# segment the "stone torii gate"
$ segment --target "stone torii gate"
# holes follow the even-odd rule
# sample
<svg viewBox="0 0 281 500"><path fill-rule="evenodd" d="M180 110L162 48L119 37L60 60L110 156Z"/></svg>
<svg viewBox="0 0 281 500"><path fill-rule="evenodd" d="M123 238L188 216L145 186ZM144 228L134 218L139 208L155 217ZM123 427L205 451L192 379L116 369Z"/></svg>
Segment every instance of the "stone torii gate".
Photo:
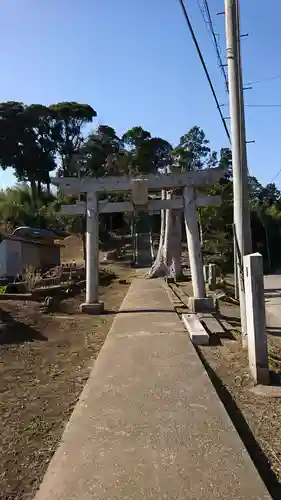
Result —
<svg viewBox="0 0 281 500"><path fill-rule="evenodd" d="M54 178L53 183L64 192L70 194L86 193L86 202L79 201L74 205L63 205L61 214L68 215L82 215L86 213L86 302L81 305L81 311L93 314L103 311L103 305L99 300L99 214L103 213L147 211L151 212L163 209L175 209L184 211L184 216L188 248L193 290L193 310L205 309L208 299L205 294L205 285L203 271L203 263L196 212L196 207L203 206L217 205L221 203L220 196L203 196L195 189L201 186L211 185L217 182L225 173L224 169L218 167L200 171L165 174L150 174L144 178L132 178L128 176L95 178L91 177L78 178L72 177ZM181 197L163 200L148 200L148 191L177 189L178 188L184 189ZM117 202L110 202L106 200L98 201L98 193L107 193L122 192L131 192L131 201Z"/></svg>

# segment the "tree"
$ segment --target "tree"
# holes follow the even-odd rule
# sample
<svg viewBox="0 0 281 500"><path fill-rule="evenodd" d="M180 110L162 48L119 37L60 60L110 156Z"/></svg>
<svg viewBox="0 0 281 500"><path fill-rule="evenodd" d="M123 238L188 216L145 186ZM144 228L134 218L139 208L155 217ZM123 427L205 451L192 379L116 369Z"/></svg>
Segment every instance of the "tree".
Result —
<svg viewBox="0 0 281 500"><path fill-rule="evenodd" d="M180 139L179 145L173 150L174 166L183 171L189 170L194 171L200 170L206 167L210 167L215 165L217 161L217 156L215 152L211 152L209 145L209 141L206 139L204 131L197 126L194 126L184 135Z"/></svg>
<svg viewBox="0 0 281 500"><path fill-rule="evenodd" d="M280 191L277 187L275 183L269 183L263 188L260 196L265 204L269 206L271 206L274 204L280 203L281 195Z"/></svg>
<svg viewBox="0 0 281 500"><path fill-rule="evenodd" d="M50 111L47 107L40 105L36 105L26 106L21 103L15 102L7 102L0 105L0 128L1 126L0 159L2 168L13 167L15 171L16 178L20 181L29 181L31 185L33 196L35 199L36 183L37 182L39 191L43 182L49 185L49 172L55 168L55 160L54 156L55 146L51 136L51 122Z"/></svg>
<svg viewBox="0 0 281 500"><path fill-rule="evenodd" d="M92 122L93 118L97 116L96 112L90 105L73 102L61 102L50 106L50 109L53 113L52 137L56 144L56 150L61 162L60 167L60 173L65 176L77 175L77 172L73 171L74 160L76 155L78 154L85 140L83 133L84 126L87 124Z"/></svg>
<svg viewBox="0 0 281 500"><path fill-rule="evenodd" d="M13 167L18 181L30 182L34 200L36 195L36 190L40 192L44 183L50 191L50 172L56 168L56 155L61 159L61 172L68 176L76 172L71 171L74 157L79 150L84 140L83 131L84 124L91 122L96 113L92 107L88 105L71 102L58 103L49 107L38 104L33 104L28 106L18 102L5 102L0 105L0 161L2 168Z"/></svg>
<svg viewBox="0 0 281 500"><path fill-rule="evenodd" d="M144 174L155 173L168 167L171 162L171 156L172 146L164 139L156 137L152 137L150 133L139 126L129 129L121 138L128 156L129 172L132 174Z"/></svg>
<svg viewBox="0 0 281 500"><path fill-rule="evenodd" d="M38 196L34 199L31 189L25 184L20 184L15 187L0 191L0 214L1 220L5 227L13 229L19 226L26 225L35 227L46 228L55 227L57 223L52 212L51 208L55 201L55 197L52 195L43 191L40 194L40 198Z"/></svg>
<svg viewBox="0 0 281 500"><path fill-rule="evenodd" d="M218 165L225 169L225 174L214 186L206 186L203 190L204 194L209 195L218 195L222 198L219 206L204 207L197 209L199 217L199 221L201 238L201 242L204 259L206 263L215 263L223 274L232 267L233 259L233 245L229 243L233 241L233 231L232 227L233 219L233 194L232 171L232 158L231 151L227 148L220 149L220 157L218 161Z"/></svg>
<svg viewBox="0 0 281 500"><path fill-rule="evenodd" d="M254 206L260 199L261 201L261 192L262 194L263 187L254 176L248 176L248 190L249 198L251 206Z"/></svg>
<svg viewBox="0 0 281 500"><path fill-rule="evenodd" d="M54 114L49 107L38 104L33 104L26 107L26 112L29 131L36 146L35 150L36 154L32 163L32 169L36 172L38 192L40 195L41 189L41 183L46 184L48 192L50 192L50 172L56 169L55 154L57 145L53 133L53 126Z"/></svg>
<svg viewBox="0 0 281 500"><path fill-rule="evenodd" d="M276 245L272 242L276 243L280 237L281 194L275 183L270 183L265 186L262 186L255 177L249 177L249 193L251 212L251 217L254 249L264 254L265 258L265 266L270 270L274 261L278 259L275 249Z"/></svg>
<svg viewBox="0 0 281 500"><path fill-rule="evenodd" d="M17 102L11 101L9 102L4 102L0 104L0 155L1 167L4 169L14 164L17 158L21 153L21 146L24 136L25 125L24 116L24 104Z"/></svg>
<svg viewBox="0 0 281 500"><path fill-rule="evenodd" d="M161 276L174 277L179 277L181 273L181 252L182 212L173 210L161 210L161 218L160 241L156 259L152 267L149 272L149 277L153 278ZM180 143L174 150L170 152L171 160L167 166L166 171L173 171L200 170L207 166L215 165L217 161L217 156L215 152L211 152L208 141L205 136L203 130L196 126L190 129L187 133L180 138ZM172 193L163 191L161 195L161 199L169 199L174 195L182 195L181 190L178 192Z"/></svg>
<svg viewBox="0 0 281 500"><path fill-rule="evenodd" d="M105 125L100 125L97 129L88 136L80 150L79 154L77 158L80 175L85 176L85 175L100 176L117 175L124 172L125 163L123 166L121 161L122 151L120 138L117 136L116 132L112 127Z"/></svg>
<svg viewBox="0 0 281 500"><path fill-rule="evenodd" d="M129 158L129 173L136 174L162 173L171 171L172 163L172 145L167 141L158 137L152 137L150 133L139 126L128 130L123 136L122 140L128 152ZM149 274L149 278L158 275L166 275L169 267L173 268L175 273L178 274L178 265L179 260L176 256L179 252L181 239L180 230L181 230L180 215L178 212L165 211L161 210L161 220L160 239L158 253L156 260ZM162 192L162 199L170 198L171 194L171 193ZM177 235L179 240L179 245L173 245L174 242Z"/></svg>

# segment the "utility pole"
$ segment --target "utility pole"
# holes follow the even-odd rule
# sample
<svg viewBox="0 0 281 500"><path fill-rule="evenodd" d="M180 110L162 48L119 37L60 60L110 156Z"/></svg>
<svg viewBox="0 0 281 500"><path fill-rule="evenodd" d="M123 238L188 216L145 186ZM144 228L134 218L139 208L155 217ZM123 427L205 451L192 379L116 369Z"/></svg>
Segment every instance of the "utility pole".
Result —
<svg viewBox="0 0 281 500"><path fill-rule="evenodd" d="M243 346L247 347L247 330L246 317L245 292L243 274L243 256L251 253L251 239L250 216L248 197L248 175L245 130L244 103L240 50L239 1L240 0L225 0L226 37L229 90L229 98L231 125L232 157L233 179L234 205L234 225L237 242L237 258L240 308L242 335Z"/></svg>
<svg viewBox="0 0 281 500"><path fill-rule="evenodd" d="M241 156L242 168L246 178L247 182L247 198L245 201L248 209L248 173L247 152L246 139L245 118L245 114L243 84L242 69L240 39L241 41L240 22L240 0L236 0L236 22L237 30L236 34L237 48L238 76L239 86L240 110L240 117L241 121L240 126ZM248 210L249 217L245 217L245 229L247 236L248 234L247 241L248 248L246 248L246 253L251 253L252 249L251 229L250 218L250 211Z"/></svg>

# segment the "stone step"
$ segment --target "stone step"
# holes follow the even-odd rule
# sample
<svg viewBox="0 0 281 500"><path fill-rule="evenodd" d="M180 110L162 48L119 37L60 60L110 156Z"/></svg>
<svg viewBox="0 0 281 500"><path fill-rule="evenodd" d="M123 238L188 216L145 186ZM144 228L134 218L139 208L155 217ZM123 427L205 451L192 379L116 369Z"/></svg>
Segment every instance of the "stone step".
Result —
<svg viewBox="0 0 281 500"><path fill-rule="evenodd" d="M209 336L207 332L202 324L195 314L183 314L182 316L182 320L187 330L191 340L193 344L198 345L208 345L209 343Z"/></svg>
<svg viewBox="0 0 281 500"><path fill-rule="evenodd" d="M209 314L200 313L199 312L198 317L202 323L203 323L210 333L215 334L224 334L225 330L222 325L214 316L215 315Z"/></svg>

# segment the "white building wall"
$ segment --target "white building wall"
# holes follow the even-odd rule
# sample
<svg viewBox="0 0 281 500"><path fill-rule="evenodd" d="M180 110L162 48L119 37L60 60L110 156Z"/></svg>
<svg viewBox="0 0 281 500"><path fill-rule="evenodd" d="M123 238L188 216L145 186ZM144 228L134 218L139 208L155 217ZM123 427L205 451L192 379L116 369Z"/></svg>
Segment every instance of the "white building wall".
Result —
<svg viewBox="0 0 281 500"><path fill-rule="evenodd" d="M18 273L21 274L23 273L22 258L22 242L18 241L10 240L6 240L7 244L7 275L10 276L16 276Z"/></svg>
<svg viewBox="0 0 281 500"><path fill-rule="evenodd" d="M0 244L0 277L4 277L7 276L7 240L2 240L2 242Z"/></svg>
<svg viewBox="0 0 281 500"><path fill-rule="evenodd" d="M22 268L22 247L20 241L16 241L5 239L0 244L0 277L10 276L13 277L18 274L22 274L23 269Z"/></svg>

